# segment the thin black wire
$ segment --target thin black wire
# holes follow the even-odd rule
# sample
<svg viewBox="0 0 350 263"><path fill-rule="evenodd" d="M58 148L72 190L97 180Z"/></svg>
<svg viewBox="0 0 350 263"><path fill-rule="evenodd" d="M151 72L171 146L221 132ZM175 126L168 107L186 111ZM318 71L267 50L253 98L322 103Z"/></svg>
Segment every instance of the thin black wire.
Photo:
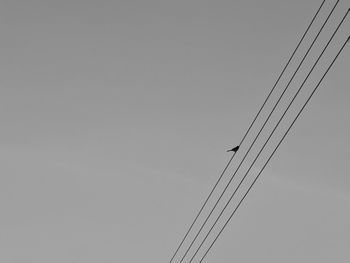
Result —
<svg viewBox="0 0 350 263"><path fill-rule="evenodd" d="M199 263L201 263L206 256L209 251L217 240L239 207L248 194L255 183L271 159L290 130L312 97L328 72L331 68L346 45L350 40L350 36L348 38L343 45L330 65L327 69L307 100L285 133L264 165L261 169L248 189L226 222L214 240L201 259Z"/></svg>
<svg viewBox="0 0 350 263"><path fill-rule="evenodd" d="M224 207L212 226L202 242L191 259L190 262L191 263L193 259L198 252L204 242L211 232L214 227L233 198L240 186L243 182L258 158L279 125L282 120L292 104L304 85L316 66L331 42L339 28L342 24L349 12L349 10L345 15L335 31L316 61L306 77L291 101L276 125L266 141L262 147L247 171L237 187Z"/></svg>
<svg viewBox="0 0 350 263"><path fill-rule="evenodd" d="M231 201L237 191L243 182L258 158L265 147L274 133L277 128L287 112L292 104L304 85L308 78L310 76L318 62L323 55L329 44L338 30L340 26L343 22L348 13L349 12L347 12L340 24L338 26L336 30L333 34L331 38L316 61L301 85L291 101L276 125L266 141L262 147L247 171L237 187L224 207L214 223L210 229L206 236L190 261L191 262L194 257L198 252L200 248L222 215Z"/></svg>
<svg viewBox="0 0 350 263"><path fill-rule="evenodd" d="M201 208L197 214L195 218L185 235L180 244L173 255L169 263L171 263L182 245L186 239L188 235L192 229L198 218L202 212L207 203L217 186L228 167L232 161L236 153L235 151L234 153L230 159L226 166L222 172L219 178L212 189Z"/></svg>
<svg viewBox="0 0 350 263"><path fill-rule="evenodd" d="M182 263L187 254L191 248L204 227L207 222L220 201L223 196L230 185L236 174L252 148L269 120L288 88L289 88L290 84L299 70L315 43L323 29L327 23L329 19L339 2L339 0L338 0L327 17L327 18L318 32L303 58L299 64L293 75L288 83L284 89L282 93L272 109L264 123L255 137L249 148L233 174L213 207L198 231L194 238L185 252L180 262L181 263Z"/></svg>
<svg viewBox="0 0 350 263"><path fill-rule="evenodd" d="M278 78L269 93L259 110L257 114L255 116L249 127L245 133L239 144L240 147L241 145L254 124L272 93L279 82L286 69L290 63L295 54L305 37L310 28L317 16L323 6L325 2L325 0L323 0L321 4L313 18L309 24L307 28L299 42L297 46L294 50L288 61L284 67ZM171 259L169 263L171 263L182 245L186 239L203 210L214 191L221 180L228 167L232 161L236 153L235 151L234 153L228 162L218 179L208 196L202 206L188 230L177 248Z"/></svg>

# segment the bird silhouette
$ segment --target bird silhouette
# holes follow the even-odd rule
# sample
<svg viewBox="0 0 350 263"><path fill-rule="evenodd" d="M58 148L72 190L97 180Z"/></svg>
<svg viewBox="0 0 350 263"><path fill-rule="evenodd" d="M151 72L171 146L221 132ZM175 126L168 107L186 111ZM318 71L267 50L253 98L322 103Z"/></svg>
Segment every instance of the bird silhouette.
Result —
<svg viewBox="0 0 350 263"><path fill-rule="evenodd" d="M234 152L237 152L239 148L239 146L237 146L233 148L227 151L228 152L232 152L230 151Z"/></svg>

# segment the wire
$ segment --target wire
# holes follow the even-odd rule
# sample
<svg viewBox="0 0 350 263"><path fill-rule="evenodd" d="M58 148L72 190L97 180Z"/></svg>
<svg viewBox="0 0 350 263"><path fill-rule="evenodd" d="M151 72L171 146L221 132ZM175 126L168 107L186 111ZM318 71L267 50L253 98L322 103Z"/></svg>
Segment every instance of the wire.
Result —
<svg viewBox="0 0 350 263"><path fill-rule="evenodd" d="M295 54L305 37L310 28L325 2L325 0L323 0L321 4L313 18L309 24L307 28L299 42L293 52L283 69L263 103L254 118L249 127L245 133L239 144L240 147L251 129L262 110L266 104L272 93L279 82L286 69L290 63ZM171 263L180 248L187 237L189 233L192 229L195 223L202 212L208 201L216 188L218 184L221 180L228 167L232 161L236 153L235 151L233 155L230 159L222 172L207 198L201 208L197 214L195 218L178 247L172 257L169 263Z"/></svg>
<svg viewBox="0 0 350 263"><path fill-rule="evenodd" d="M273 113L290 85L295 76L311 50L323 29L327 23L329 19L339 2L339 0L338 0L327 17L321 28L319 30L316 36L298 66L293 75L284 89L282 93L272 109L264 123L255 137L253 141L250 145L249 148L233 174L213 207L203 223L202 224L199 230L187 249L180 262L181 263L182 263L184 259L196 240L199 235L212 214L223 196L230 185L236 174L246 158L248 154L254 145L270 118Z"/></svg>
<svg viewBox="0 0 350 263"><path fill-rule="evenodd" d="M289 132L292 127L314 94L328 72L331 68L346 45L350 40L350 36L349 36L339 51L326 71L323 75L321 79L318 83L297 115L285 133L264 165L261 169L248 189L245 194L240 201L222 228L201 259L199 263L201 263L206 256L209 251L217 240L239 207L248 194L267 165L286 136Z"/></svg>
<svg viewBox="0 0 350 263"><path fill-rule="evenodd" d="M275 126L273 130L255 158L253 162L250 166L233 193L223 209L210 229L206 236L190 261L191 262L193 261L192 260L199 250L201 246L209 235L212 230L227 207L233 198L240 186L243 182L258 158L265 147L274 133L277 128L287 112L292 104L304 85L307 80L313 71L315 67L318 63L320 59L323 55L328 46L336 33L343 22L348 13L349 12L347 12L340 23L330 39L320 55L316 61L306 77L291 101L276 125Z"/></svg>
<svg viewBox="0 0 350 263"><path fill-rule="evenodd" d="M262 105L255 116L249 127L245 133L239 144L240 147L241 145L254 124L271 95L275 88L279 82L286 69L290 63L295 54L305 37L311 26L319 13L325 2L325 0L323 0L316 13L311 21L308 26L302 37L293 52L283 69L273 86ZM169 263L171 263L178 252L180 248L186 239L203 210L222 178L228 167L232 161L236 153L235 151L234 153L228 162L218 179L208 196L205 201L186 233L176 250L171 259Z"/></svg>
<svg viewBox="0 0 350 263"><path fill-rule="evenodd" d="M233 193L223 209L210 229L206 236L190 261L191 262L194 257L197 253L204 242L209 235L212 230L231 201L236 193L240 186L243 182L258 158L265 147L274 133L277 128L287 112L292 104L304 85L307 80L313 71L315 67L318 63L320 59L323 55L336 33L346 17L349 11L345 14L345 15L330 39L325 47L321 53L311 69L291 101L281 117L275 126L273 130L255 158L253 162L250 166Z"/></svg>
<svg viewBox="0 0 350 263"><path fill-rule="evenodd" d="M191 262L194 257L197 253L202 245L221 216L224 211L225 210L235 194L239 187L242 183L252 167L264 148L272 136L278 126L284 117L286 113L295 99L298 94L308 78L317 64L320 59L323 55L329 44L343 22L349 11L348 9L348 11L343 18L343 19L340 23L325 47L310 71L295 95L294 96L292 100L274 128L267 140L261 149L256 157L239 184L221 212L217 219L202 242L200 246L193 257L190 262Z"/></svg>

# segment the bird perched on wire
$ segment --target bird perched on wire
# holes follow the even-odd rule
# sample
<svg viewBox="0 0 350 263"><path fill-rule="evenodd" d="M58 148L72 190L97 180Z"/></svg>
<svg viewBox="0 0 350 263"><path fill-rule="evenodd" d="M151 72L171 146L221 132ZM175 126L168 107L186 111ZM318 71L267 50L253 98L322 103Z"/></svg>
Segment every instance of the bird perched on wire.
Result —
<svg viewBox="0 0 350 263"><path fill-rule="evenodd" d="M237 146L233 148L227 151L227 152L231 152L231 151L235 153L238 151L239 147L240 146Z"/></svg>

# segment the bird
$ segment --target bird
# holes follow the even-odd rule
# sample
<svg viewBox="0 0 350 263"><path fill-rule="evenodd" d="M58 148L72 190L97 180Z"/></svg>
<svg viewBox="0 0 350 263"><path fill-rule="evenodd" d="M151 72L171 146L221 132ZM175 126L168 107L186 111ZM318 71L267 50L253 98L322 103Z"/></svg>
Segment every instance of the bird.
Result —
<svg viewBox="0 0 350 263"><path fill-rule="evenodd" d="M236 153L238 151L239 147L240 146L237 146L233 148L227 151L227 152L231 152L231 151Z"/></svg>

